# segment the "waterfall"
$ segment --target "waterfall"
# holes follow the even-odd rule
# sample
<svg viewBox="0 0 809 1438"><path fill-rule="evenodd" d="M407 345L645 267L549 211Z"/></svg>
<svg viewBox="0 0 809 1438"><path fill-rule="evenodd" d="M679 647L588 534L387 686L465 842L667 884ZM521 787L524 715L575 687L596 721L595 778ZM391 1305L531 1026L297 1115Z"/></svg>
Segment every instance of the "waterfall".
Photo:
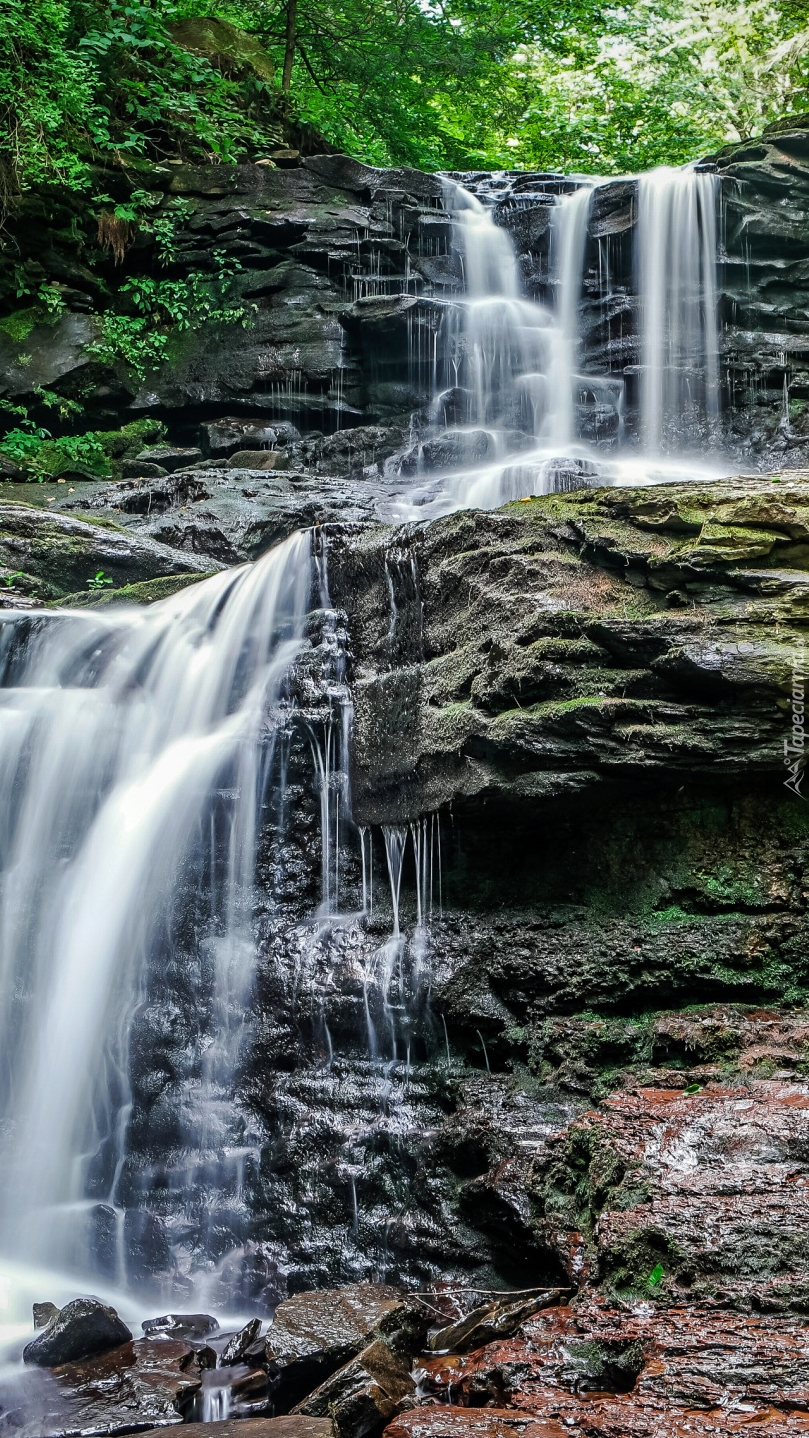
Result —
<svg viewBox="0 0 809 1438"><path fill-rule="evenodd" d="M86 1272L88 1249L98 1245L81 1221L94 1203L118 1212L130 1106L129 1053L135 1016L176 956L185 911L193 912L192 953L183 959L201 971L188 977L204 1035L197 1065L175 1096L183 1168L164 1177L191 1197L201 1184L226 1189L239 1181L237 1156L224 1174L231 1137L234 1073L247 1030L254 955L251 934L253 867L263 799L275 771L275 751L289 705L284 692L291 664L301 649L313 578L310 535L295 536L257 562L214 576L149 609L92 610L31 615L5 614L0 629L0 1052L2 1059L0 1090L0 1261Z"/></svg>
<svg viewBox="0 0 809 1438"><path fill-rule="evenodd" d="M422 446L422 455L439 453L420 464L420 483L392 508L401 517L436 515L461 507L492 507L513 499L591 484L646 483L683 476L686 455L715 456L705 473L722 473L718 442L719 398L719 337L717 311L717 177L692 168L659 170L629 179L635 194L634 284L640 316L636 363L587 364L587 324L597 306L601 256L591 223L594 196L619 182L582 177L560 192L538 176L533 205L549 210L549 273L537 296L527 297L506 213L498 213L455 178L445 178L445 205L453 219L464 278L463 297L448 302L443 365L431 413L444 424L445 444ZM603 439L586 433L587 406L608 418ZM509 176L501 176L498 195L509 194ZM512 203L525 204L524 187Z"/></svg>
<svg viewBox="0 0 809 1438"><path fill-rule="evenodd" d="M662 167L639 177L638 230L638 282L641 322L641 375L639 428L643 443L653 455L671 446L682 448L712 439L719 413L716 247L717 178L713 174Z"/></svg>
<svg viewBox="0 0 809 1438"><path fill-rule="evenodd" d="M553 354L552 391L555 397L549 429L550 444L562 455L576 443L576 401L579 384L577 372L580 355L579 301L581 297L584 265L592 192L590 186L584 185L555 205L551 218L551 235L553 270L557 285L555 344Z"/></svg>
<svg viewBox="0 0 809 1438"><path fill-rule="evenodd" d="M344 634L329 598L326 539L303 533L251 564L214 576L151 608L0 613L0 1290L11 1282L10 1310L23 1317L21 1270L89 1276L103 1248L107 1285L126 1293L150 1274L132 1262L128 1221L157 1212L165 1192L182 1203L185 1227L171 1254L182 1254L184 1290L204 1305L207 1279L222 1260L223 1236L237 1249L246 1162L262 1143L234 1090L247 1042L256 962L252 921L257 840L269 806L283 813L292 666L303 651L313 596L324 614L322 679L330 707L307 720L321 810L321 903L309 948L323 950L352 881L340 854L351 824L348 758L351 698L346 681ZM463 269L464 293L446 299L440 345L430 352L436 381L431 430L416 416L417 456L392 508L408 520L596 483L649 482L678 475L677 454L714 445L719 415L715 178L692 170L660 170L635 181L634 301L641 317L637 353L594 365L588 347L597 290L595 202L609 181L553 178L530 199L548 225L547 269L528 288L504 209L497 213L469 188L448 177L444 193ZM378 1066L402 1060L429 1005L428 936L434 889L443 908L439 819L381 827L375 899L373 830L360 830L363 924L387 909L383 864L390 884L390 938L371 952L356 940L370 1060ZM135 1050L149 1024L176 1024L182 1058L170 1080L157 1163L133 1154L130 1128L150 1106L134 1088ZM415 660L422 654L422 603L413 553L392 548L384 563L392 603L385 649ZM603 442L587 433L586 414L597 402L621 415ZM335 1050L324 1007L323 1028L331 1073ZM413 855L415 907L407 891ZM355 1184L353 1233L359 1230Z"/></svg>

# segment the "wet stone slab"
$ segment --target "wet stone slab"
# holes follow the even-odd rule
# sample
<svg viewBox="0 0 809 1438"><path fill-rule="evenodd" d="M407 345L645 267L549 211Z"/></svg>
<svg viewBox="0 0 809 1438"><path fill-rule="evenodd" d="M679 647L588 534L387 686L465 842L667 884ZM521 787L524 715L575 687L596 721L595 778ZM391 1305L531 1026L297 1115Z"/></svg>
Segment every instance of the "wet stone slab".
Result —
<svg viewBox="0 0 809 1438"><path fill-rule="evenodd" d="M109 1435L137 1432L182 1423L181 1407L200 1386L198 1377L186 1368L193 1361L193 1350L185 1343L170 1339L143 1339L122 1345L98 1358L66 1364L50 1370L26 1370L0 1384L0 1434L24 1438L104 1438Z"/></svg>

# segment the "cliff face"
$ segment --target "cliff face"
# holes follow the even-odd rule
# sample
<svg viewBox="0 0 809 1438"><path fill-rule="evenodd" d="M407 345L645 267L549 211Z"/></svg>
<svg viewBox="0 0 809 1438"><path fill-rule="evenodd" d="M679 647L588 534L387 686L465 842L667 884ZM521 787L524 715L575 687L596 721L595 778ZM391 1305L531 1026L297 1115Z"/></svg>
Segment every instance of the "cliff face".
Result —
<svg viewBox="0 0 809 1438"><path fill-rule="evenodd" d="M429 397L425 382L407 363L413 327L437 323L413 298L386 304L386 292L403 288L408 271L412 288L429 290L443 225L432 224L441 187L436 178L410 171L376 171L341 157L320 156L281 170L262 165L192 167L176 162L107 176L111 205L140 197L140 219L111 228L83 211L81 198L62 191L26 196L4 240L7 268L1 296L8 314L0 323L0 392L37 410L40 387L80 404L90 425L114 424L147 411L167 418L175 438L197 439L200 421L230 413L289 420L304 430L326 430L391 417L401 420ZM187 296L191 310L172 331L166 360L142 379L124 354L98 353L107 315L138 316L136 283L186 283L191 275L201 288ZM220 317L207 315L200 297L205 293ZM156 301L150 323L167 318Z"/></svg>

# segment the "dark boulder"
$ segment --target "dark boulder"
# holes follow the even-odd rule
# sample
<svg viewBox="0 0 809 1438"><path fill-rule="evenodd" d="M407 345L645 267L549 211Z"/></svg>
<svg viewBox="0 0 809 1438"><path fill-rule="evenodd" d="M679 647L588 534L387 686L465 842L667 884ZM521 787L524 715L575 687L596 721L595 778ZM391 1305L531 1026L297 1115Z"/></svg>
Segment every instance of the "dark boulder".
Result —
<svg viewBox="0 0 809 1438"><path fill-rule="evenodd" d="M172 1313L141 1322L142 1329L147 1337L155 1336L159 1334L183 1340L190 1340L203 1338L218 1331L220 1323L209 1314L176 1314Z"/></svg>
<svg viewBox="0 0 809 1438"><path fill-rule="evenodd" d="M200 445L211 458L226 459L241 449L270 449L299 437L298 432L293 425L271 425L261 420L252 420L235 417L228 417L203 423L200 427Z"/></svg>
<svg viewBox="0 0 809 1438"><path fill-rule="evenodd" d="M261 1320L256 1318L251 1320L245 1327L231 1337L227 1343L221 1355L221 1363L222 1367L234 1365L242 1362L247 1352L258 1338L261 1330Z"/></svg>
<svg viewBox="0 0 809 1438"><path fill-rule="evenodd" d="M35 1330L40 1330L46 1327L51 1321L57 1317L60 1311L57 1306L49 1302L34 1303L33 1308L33 1321Z"/></svg>
<svg viewBox="0 0 809 1438"><path fill-rule="evenodd" d="M43 1367L53 1367L101 1355L130 1341L133 1335L114 1309L91 1296L74 1300L55 1312L46 1326L23 1350L24 1362Z"/></svg>

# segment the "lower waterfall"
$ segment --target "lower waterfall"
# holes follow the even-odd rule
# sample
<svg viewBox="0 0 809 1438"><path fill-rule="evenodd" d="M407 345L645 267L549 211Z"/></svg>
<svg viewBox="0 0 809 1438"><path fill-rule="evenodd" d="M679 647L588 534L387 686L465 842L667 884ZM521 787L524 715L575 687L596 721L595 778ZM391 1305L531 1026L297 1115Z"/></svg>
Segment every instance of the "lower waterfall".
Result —
<svg viewBox="0 0 809 1438"><path fill-rule="evenodd" d="M303 643L314 578L310 535L296 535L252 565L221 573L152 608L3 617L0 639L3 686L0 692L0 831L2 839L0 994L1 1108L0 1272L93 1273L92 1250L112 1249L110 1280L123 1291L129 1284L121 1191L130 1111L128 1068L133 1016L168 963L180 913L191 904L197 916L203 970L190 978L202 1022L192 1077L176 1096L184 1169L163 1175L163 1182L182 1189L199 1222L215 1227L216 1211L201 1216L213 1190L231 1198L239 1183L239 1140L231 1110L234 1074L247 1027L253 970L251 915L255 840L269 789L283 805L282 734L289 703L286 677ZM6 1293L6 1317L22 1318L18 1295Z"/></svg>

